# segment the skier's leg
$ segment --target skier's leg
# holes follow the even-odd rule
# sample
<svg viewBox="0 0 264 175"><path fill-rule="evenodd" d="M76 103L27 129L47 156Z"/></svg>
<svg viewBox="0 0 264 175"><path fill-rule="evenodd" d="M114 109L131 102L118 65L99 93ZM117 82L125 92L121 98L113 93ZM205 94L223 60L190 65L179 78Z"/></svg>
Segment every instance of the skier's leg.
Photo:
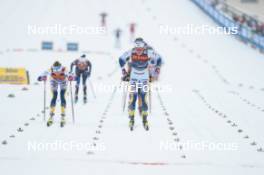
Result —
<svg viewBox="0 0 264 175"><path fill-rule="evenodd" d="M81 76L80 78L81 74L77 73L76 74L76 80L75 93L75 102L77 102L78 98L79 87L80 83L80 80Z"/></svg>
<svg viewBox="0 0 264 175"><path fill-rule="evenodd" d="M146 130L148 130L149 129L147 117L148 117L148 111L147 96L147 90L141 89L140 88L139 95L141 97L142 101L142 113L143 125Z"/></svg>
<svg viewBox="0 0 264 175"><path fill-rule="evenodd" d="M57 90L52 90L52 97L50 107L50 113L54 115L56 104L58 92Z"/></svg>
<svg viewBox="0 0 264 175"><path fill-rule="evenodd" d="M61 122L60 124L62 128L65 124L65 116L66 102L66 98L65 98L67 87L67 83L66 81L60 84L60 91L61 107Z"/></svg>
<svg viewBox="0 0 264 175"><path fill-rule="evenodd" d="M142 116L142 99L140 95L138 97L138 108L140 116Z"/></svg>
<svg viewBox="0 0 264 175"><path fill-rule="evenodd" d="M51 87L52 97L50 105L50 116L47 122L47 126L50 126L53 122L53 118L55 111L56 104L58 93L58 86L57 82L53 81L51 81Z"/></svg>
<svg viewBox="0 0 264 175"><path fill-rule="evenodd" d="M129 95L129 103L128 110L129 116L130 122L129 120L129 125L132 131L134 124L135 108L136 107L137 93L131 92Z"/></svg>
<svg viewBox="0 0 264 175"><path fill-rule="evenodd" d="M141 105L142 111L142 116L147 116L148 115L148 111L147 96L147 92L145 92L141 90L139 91L139 95L142 100L142 107Z"/></svg>
<svg viewBox="0 0 264 175"><path fill-rule="evenodd" d="M129 116L134 117L136 104L137 97L137 93L135 92L131 92L129 95L129 104L128 108L129 112Z"/></svg>
<svg viewBox="0 0 264 175"><path fill-rule="evenodd" d="M133 86L134 83L133 82L131 87L130 85L129 93L129 96L128 109L130 121L129 124L131 130L133 129L134 123L135 110L137 98L138 94L135 86Z"/></svg>
<svg viewBox="0 0 264 175"><path fill-rule="evenodd" d="M61 89L60 93L61 105L61 114L62 116L65 115L66 101L65 95L66 93L66 89Z"/></svg>
<svg viewBox="0 0 264 175"><path fill-rule="evenodd" d="M51 86L52 97L50 105L50 115L53 116L55 111L56 104L58 92L58 83L55 81L51 81L50 87Z"/></svg>
<svg viewBox="0 0 264 175"><path fill-rule="evenodd" d="M82 75L83 83L83 87L84 101L88 100L87 99L87 87L86 83L88 76L88 75L85 71Z"/></svg>
<svg viewBox="0 0 264 175"><path fill-rule="evenodd" d="M65 97L66 91L66 89L61 89L60 93L61 103L61 120L60 124L62 128L64 126L66 121L65 120L65 115L66 101Z"/></svg>

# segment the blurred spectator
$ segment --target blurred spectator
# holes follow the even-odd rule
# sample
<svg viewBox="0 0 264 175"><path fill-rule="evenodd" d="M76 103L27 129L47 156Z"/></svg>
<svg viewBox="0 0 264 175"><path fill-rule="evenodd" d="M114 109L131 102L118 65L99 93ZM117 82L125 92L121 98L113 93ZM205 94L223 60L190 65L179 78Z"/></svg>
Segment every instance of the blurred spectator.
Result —
<svg viewBox="0 0 264 175"><path fill-rule="evenodd" d="M259 21L255 18L243 13L239 11L234 8L227 5L224 0L206 0L206 2L223 13L225 15L228 17L229 17L238 24L239 24L239 28L240 27L244 26L250 28L252 32L256 33L260 35L264 36L264 23Z"/></svg>

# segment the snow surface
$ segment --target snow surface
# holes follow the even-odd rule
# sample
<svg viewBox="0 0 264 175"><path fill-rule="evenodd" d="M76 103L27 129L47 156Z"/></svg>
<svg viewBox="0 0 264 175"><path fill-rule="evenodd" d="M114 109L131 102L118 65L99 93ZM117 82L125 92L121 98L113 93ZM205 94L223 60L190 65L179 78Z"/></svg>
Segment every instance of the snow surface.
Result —
<svg viewBox="0 0 264 175"><path fill-rule="evenodd" d="M1 28L0 37L0 67L24 67L30 71L31 84L27 86L28 91L22 91L22 86L6 85L0 85L0 142L6 140L7 144L0 144L0 166L1 174L97 174L233 174L264 174L264 153L260 151L264 146L263 130L264 92L263 72L264 60L263 55L229 36L166 35L159 33L159 25L180 26L189 24L217 26L214 22L190 1L182 0L173 1L145 0L64 0L42 0L36 1L30 0L20 1L11 0L0 2L0 24ZM128 25L131 21L137 23L137 36L143 36L165 59L159 84L172 88L172 92L152 91L152 112L149 117L150 131L146 132L142 126L140 117L136 117L136 127L133 132L129 131L127 114L121 111L122 93L119 88L120 82L120 72L117 67L117 57L132 46L129 40ZM76 122L72 123L69 93L68 95L67 124L62 130L59 126L59 115L58 113L55 124L48 129L43 121L42 111L43 101L43 84L35 84L37 76L57 60L68 66L72 60L80 55L82 51L91 51L88 55L94 65L91 80L95 87L102 85L115 85L116 89L107 92L97 91L95 99L89 90L87 105L81 103L75 104ZM86 36L80 35L69 35L65 36L51 35L27 35L27 24L46 25L59 24L66 25L99 26L100 22L99 14L103 11L107 12L107 34ZM174 149L168 150L160 148L162 143L187 143L188 141L199 143L234 143L238 149L221 151L190 149L178 150ZM88 151L84 149L35 151L29 149L29 143L53 143L57 141L67 143L71 142L92 144L94 149ZM80 52L68 52L60 51L67 41L77 41L80 45ZM114 48L113 30L118 27L122 28L121 49ZM55 51L39 51L41 40L50 40L55 42ZM15 98L6 98L11 93L15 94ZM29 52L33 47L38 51ZM21 47L22 51L13 50ZM23 132L16 131L21 127ZM48 101L50 96L48 89Z"/></svg>

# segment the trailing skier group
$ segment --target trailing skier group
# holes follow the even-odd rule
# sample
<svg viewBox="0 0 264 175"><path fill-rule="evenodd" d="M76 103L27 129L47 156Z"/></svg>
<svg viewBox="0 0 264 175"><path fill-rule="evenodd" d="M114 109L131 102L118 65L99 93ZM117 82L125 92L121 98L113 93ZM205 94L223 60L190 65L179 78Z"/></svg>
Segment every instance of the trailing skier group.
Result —
<svg viewBox="0 0 264 175"><path fill-rule="evenodd" d="M66 99L65 97L68 84L69 81L71 85L71 81L76 81L74 97L75 103L77 103L78 99L79 89L81 81L82 81L83 93L83 100L85 104L87 101L87 87L86 83L91 74L92 66L91 62L86 58L86 55L82 55L81 57L73 61L70 66L70 71L68 72L65 66L64 66L58 61L55 62L51 67L51 68L43 73L38 77L38 81L44 81L44 85L46 85L46 82L49 76L52 96L50 104L50 116L47 122L47 126L49 126L53 124L53 120L54 118L57 99L58 95L60 97L61 107L61 126L62 128L65 124L65 117ZM46 110L45 108L46 104L45 103L46 99L44 99L44 111L44 115ZM44 98L46 97L46 88L44 88ZM72 94L72 90L71 86L70 85L70 89L70 90ZM73 72L74 67L75 71ZM73 101L73 97L72 100L70 101ZM73 111L73 106L72 109Z"/></svg>
<svg viewBox="0 0 264 175"><path fill-rule="evenodd" d="M159 77L162 64L162 57L149 45L141 38L136 38L134 42L134 47L121 55L118 60L121 70L121 80L128 88L124 91L123 98L123 111L126 107L126 98L129 97L127 106L128 110L129 124L130 131L134 130L136 109L136 106L141 117L143 126L145 130L149 130L148 116L151 109L151 90L150 86L152 82L157 81ZM73 61L70 65L70 71L57 60L48 70L44 72L38 77L38 81L44 81L44 120L46 113L46 82L49 80L52 95L50 105L50 110L49 117L47 121L47 126L51 126L53 124L54 120L57 98L60 97L61 117L60 127L63 127L66 122L65 117L66 101L65 97L68 85L70 83L70 88L73 120L74 118L74 103L78 103L79 97L80 85L82 85L83 97L83 102L87 103L87 80L90 83L91 91L93 91L92 83L89 80L92 70L92 64L86 57L84 54ZM73 94L72 90L72 82L75 81L75 90Z"/></svg>

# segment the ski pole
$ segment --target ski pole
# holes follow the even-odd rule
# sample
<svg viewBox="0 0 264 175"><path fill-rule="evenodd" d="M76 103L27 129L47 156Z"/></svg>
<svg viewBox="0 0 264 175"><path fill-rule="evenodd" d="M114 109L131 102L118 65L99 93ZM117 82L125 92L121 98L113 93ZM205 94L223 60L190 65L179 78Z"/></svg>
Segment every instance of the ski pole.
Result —
<svg viewBox="0 0 264 175"><path fill-rule="evenodd" d="M91 90L94 98L96 98L96 97L93 85L91 81L91 80L88 79Z"/></svg>
<svg viewBox="0 0 264 175"><path fill-rule="evenodd" d="M152 110L152 98L151 87L151 83L149 83L149 88L148 86L149 90L149 111L151 114Z"/></svg>
<svg viewBox="0 0 264 175"><path fill-rule="evenodd" d="M127 88L127 83L126 82L122 83L125 84L125 88L123 88L123 92L122 105L122 111L124 112L126 107L126 103L128 88L127 90L128 86Z"/></svg>
<svg viewBox="0 0 264 175"><path fill-rule="evenodd" d="M46 121L46 82L45 80L43 86L44 84L44 98L43 101L44 99L43 108L43 120Z"/></svg>
<svg viewBox="0 0 264 175"><path fill-rule="evenodd" d="M71 103L72 117L73 123L75 123L75 114L74 110L73 97L72 87L72 83L70 80L70 89Z"/></svg>

